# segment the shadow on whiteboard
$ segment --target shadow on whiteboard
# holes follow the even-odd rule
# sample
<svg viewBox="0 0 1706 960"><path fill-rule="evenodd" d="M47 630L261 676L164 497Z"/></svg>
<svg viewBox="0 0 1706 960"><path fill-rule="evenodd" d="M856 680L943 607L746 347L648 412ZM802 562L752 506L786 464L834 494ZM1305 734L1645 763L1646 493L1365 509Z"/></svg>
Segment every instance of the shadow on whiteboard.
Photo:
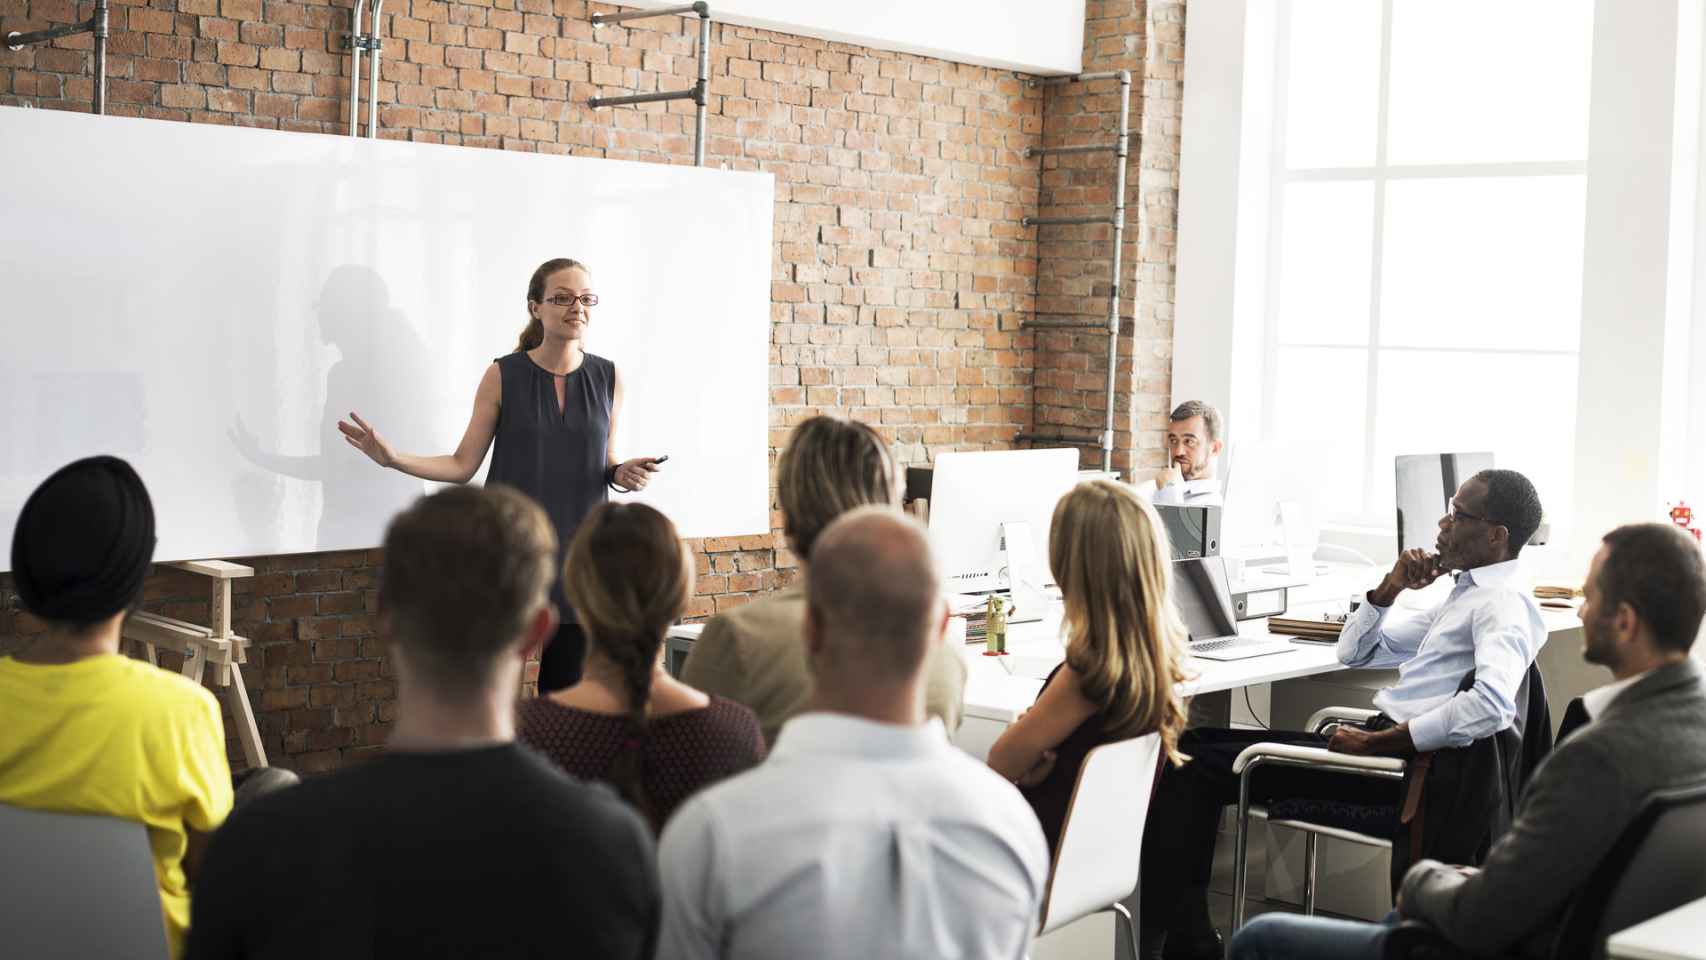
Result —
<svg viewBox="0 0 1706 960"><path fill-rule="evenodd" d="M424 398L409 388L429 379L424 345L405 316L392 306L386 281L371 268L350 264L332 270L314 303L318 335L322 343L338 350L339 357L328 370L313 451L287 452L264 446L249 426L277 414L277 408L238 412L228 435L244 460L285 481L244 485L245 517L275 517L285 512L293 483L312 486L304 492L320 500L314 551L370 546L379 542L393 511L424 491L424 483L399 471L383 469L344 441L335 424L355 410L384 436L402 442L431 434L432 420ZM295 432L272 423L274 436ZM265 396L251 396L253 403L264 402Z"/></svg>

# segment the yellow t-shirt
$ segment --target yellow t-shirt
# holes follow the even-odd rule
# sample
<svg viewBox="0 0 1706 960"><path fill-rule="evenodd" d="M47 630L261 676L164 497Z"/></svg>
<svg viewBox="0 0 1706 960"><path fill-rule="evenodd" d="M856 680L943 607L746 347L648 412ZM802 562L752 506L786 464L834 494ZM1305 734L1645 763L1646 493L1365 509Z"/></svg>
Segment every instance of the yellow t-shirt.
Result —
<svg viewBox="0 0 1706 960"><path fill-rule="evenodd" d="M210 691L182 676L117 654L97 656L62 665L36 665L0 657L0 803L32 809L105 815L144 823L150 838L170 949L174 958L181 955L190 915L188 886L182 865L189 829L211 833L229 814L233 799L220 710Z"/></svg>

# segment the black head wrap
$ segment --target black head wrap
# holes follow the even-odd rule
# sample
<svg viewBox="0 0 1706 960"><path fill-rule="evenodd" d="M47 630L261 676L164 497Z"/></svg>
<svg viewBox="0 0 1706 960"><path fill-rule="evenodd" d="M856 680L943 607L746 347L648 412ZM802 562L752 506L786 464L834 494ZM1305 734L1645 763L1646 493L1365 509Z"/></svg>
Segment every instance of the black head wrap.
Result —
<svg viewBox="0 0 1706 960"><path fill-rule="evenodd" d="M123 460L105 455L76 461L53 474L30 495L18 517L12 544L12 571L25 609L44 620L86 624L102 620L128 607L141 590L156 544L154 512L148 492L134 469Z"/></svg>

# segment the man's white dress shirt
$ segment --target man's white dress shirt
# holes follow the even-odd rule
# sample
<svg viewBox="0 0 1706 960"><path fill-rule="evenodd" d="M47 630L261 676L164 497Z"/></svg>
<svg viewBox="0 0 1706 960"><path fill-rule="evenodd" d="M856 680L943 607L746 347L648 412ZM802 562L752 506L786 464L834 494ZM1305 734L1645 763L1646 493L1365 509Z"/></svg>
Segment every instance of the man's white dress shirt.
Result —
<svg viewBox="0 0 1706 960"><path fill-rule="evenodd" d="M1584 709L1590 721L1598 718L1624 690L1638 682L1649 674L1650 670L1621 680L1617 680L1585 693L1581 697Z"/></svg>
<svg viewBox="0 0 1706 960"><path fill-rule="evenodd" d="M763 960L902 958L1022 958L1036 930L1049 867L1049 853L1033 811L1012 784L950 744L938 721L910 728L820 712L799 715L784 725L768 758L756 768L700 792L675 814L662 834L659 854L664 906L658 957Z"/></svg>
<svg viewBox="0 0 1706 960"><path fill-rule="evenodd" d="M1407 723L1417 751L1464 746L1511 726L1515 719L1517 694L1528 670L1548 636L1539 608L1520 577L1519 561L1513 560L1463 571L1444 602L1417 617L1390 617L1390 610L1366 601L1346 623L1336 647L1339 660L1350 667L1399 668L1399 680L1374 696L1374 705L1397 723ZM1476 676L1473 688L1458 694L1459 683L1472 668Z"/></svg>
<svg viewBox="0 0 1706 960"><path fill-rule="evenodd" d="M1150 501L1155 504L1198 507L1215 506L1222 506L1224 501L1220 478L1211 476L1207 478L1170 483L1156 490Z"/></svg>

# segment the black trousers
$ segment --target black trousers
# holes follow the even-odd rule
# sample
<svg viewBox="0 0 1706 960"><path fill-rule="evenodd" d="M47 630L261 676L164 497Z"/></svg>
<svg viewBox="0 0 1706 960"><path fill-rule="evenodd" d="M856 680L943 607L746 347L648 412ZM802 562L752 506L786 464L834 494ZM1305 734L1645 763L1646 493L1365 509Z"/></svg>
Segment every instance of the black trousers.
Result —
<svg viewBox="0 0 1706 960"><path fill-rule="evenodd" d="M1325 748L1327 737L1302 732L1195 728L1182 735L1179 749L1193 759L1181 767L1166 767L1158 784L1146 825L1142 849L1141 904L1143 925L1150 929L1169 929L1181 936L1203 937L1205 930L1179 930L1175 922L1179 918L1206 918L1206 904L1185 903L1182 896L1204 897L1212 874L1218 824L1222 808L1238 800L1239 777L1231 771L1236 757L1249 745L1265 741ZM1398 805L1401 787L1394 781L1273 766L1259 769L1252 780L1252 803L1266 805L1288 799L1317 798L1367 806Z"/></svg>
<svg viewBox="0 0 1706 960"><path fill-rule="evenodd" d="M585 634L579 623L561 622L554 635L541 652L538 679L538 690L541 695L575 685L581 678L587 643Z"/></svg>

